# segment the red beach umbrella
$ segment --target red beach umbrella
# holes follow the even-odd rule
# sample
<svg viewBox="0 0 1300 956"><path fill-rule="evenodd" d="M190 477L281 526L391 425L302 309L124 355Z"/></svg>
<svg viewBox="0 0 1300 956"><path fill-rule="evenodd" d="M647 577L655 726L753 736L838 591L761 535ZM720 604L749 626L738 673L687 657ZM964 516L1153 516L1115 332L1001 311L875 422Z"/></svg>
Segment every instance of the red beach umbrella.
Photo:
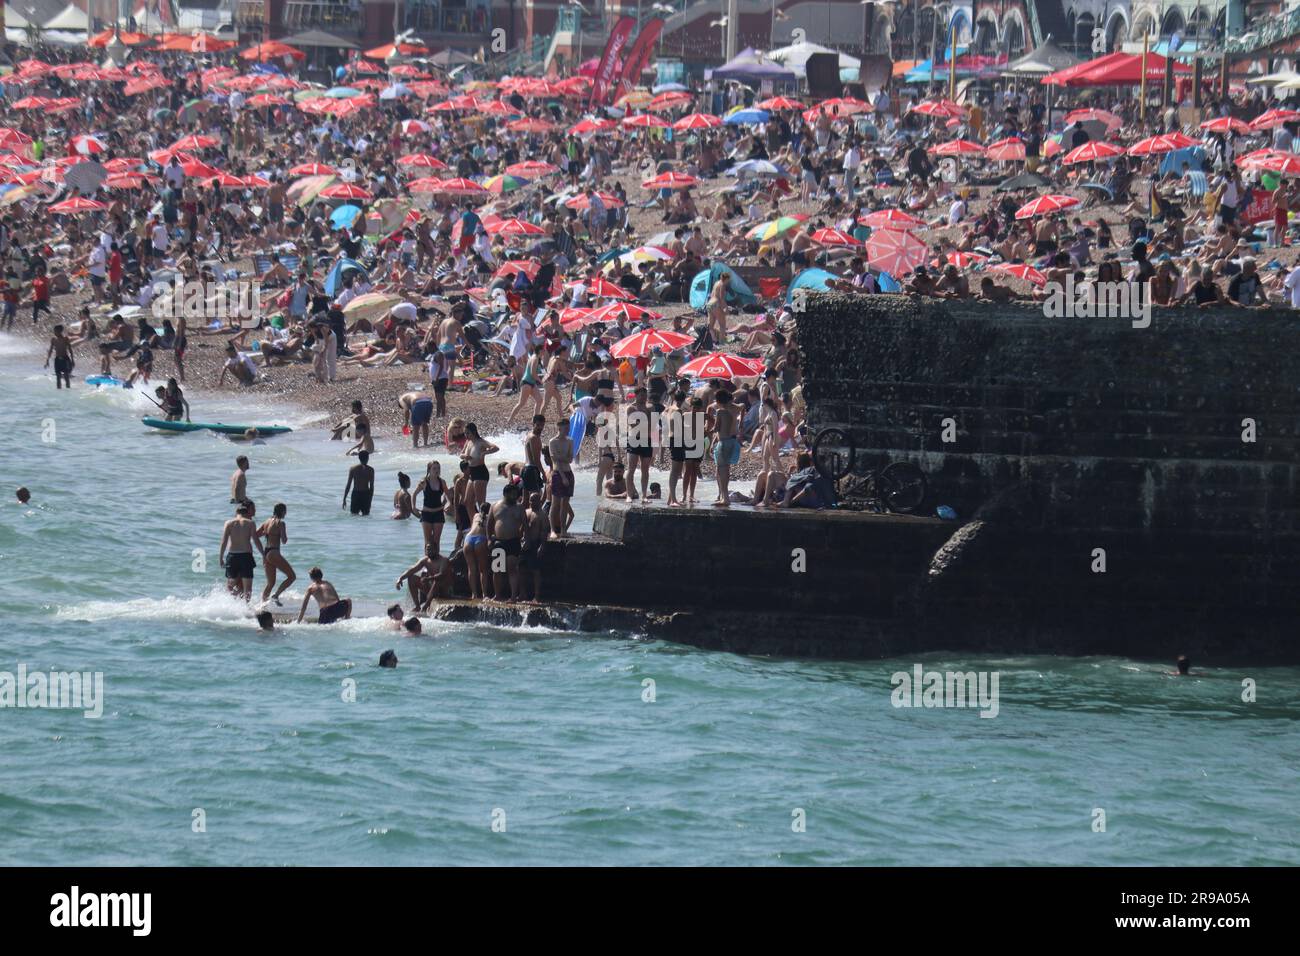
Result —
<svg viewBox="0 0 1300 956"><path fill-rule="evenodd" d="M1104 141L1093 140L1085 143L1066 154L1062 160L1063 164L1069 165L1112 158L1123 154L1124 150L1120 147Z"/></svg>
<svg viewBox="0 0 1300 956"><path fill-rule="evenodd" d="M702 113L691 113L679 119L672 124L672 128L676 131L687 131L720 127L723 123L722 118L712 114Z"/></svg>
<svg viewBox="0 0 1300 956"><path fill-rule="evenodd" d="M928 252L926 243L908 231L893 229L882 229L875 231L867 241L866 246L869 261L872 265L896 278L906 274L925 262Z"/></svg>
<svg viewBox="0 0 1300 956"><path fill-rule="evenodd" d="M903 228L926 225L924 221L902 210L896 208L892 209L878 210L861 218L859 222L863 225L873 228Z"/></svg>
<svg viewBox="0 0 1300 956"><path fill-rule="evenodd" d="M1035 199L1018 209L1015 214L1015 219L1025 219L1052 213L1075 206L1080 204L1080 200L1071 196L1050 194Z"/></svg>
<svg viewBox="0 0 1300 956"><path fill-rule="evenodd" d="M990 271L1004 272L1040 287L1046 285L1047 280L1045 274L1032 266L1025 264L1004 263L991 267Z"/></svg>
<svg viewBox="0 0 1300 956"><path fill-rule="evenodd" d="M670 352L688 345L694 341L694 336L670 331L650 330L632 334L618 342L611 348L611 354L616 358L641 357L649 354L654 346L658 346L663 352Z"/></svg>
<svg viewBox="0 0 1300 956"><path fill-rule="evenodd" d="M723 379L756 377L763 374L764 366L761 359L748 359L727 353L715 352L697 358L683 365L678 371L679 375L700 378L714 378Z"/></svg>
<svg viewBox="0 0 1300 956"><path fill-rule="evenodd" d="M1133 145L1128 151L1130 155L1143 155L1162 154L1197 145L1197 141L1191 139L1183 134L1175 132L1146 138Z"/></svg>
<svg viewBox="0 0 1300 956"><path fill-rule="evenodd" d="M938 155L952 156L963 155L984 155L986 151L984 147L977 143L961 139L957 139L942 143L932 148L932 152Z"/></svg>
<svg viewBox="0 0 1300 956"><path fill-rule="evenodd" d="M855 246L862 245L861 241L840 230L832 228L823 228L813 232L810 237L813 241L828 246Z"/></svg>
<svg viewBox="0 0 1300 956"><path fill-rule="evenodd" d="M323 188L318 195L325 198L333 199L366 201L373 198L372 194L363 188L352 183L336 183Z"/></svg>
<svg viewBox="0 0 1300 956"><path fill-rule="evenodd" d="M696 178L689 175L673 171L669 171L647 180L642 183L642 187L648 189L688 189L697 184Z"/></svg>

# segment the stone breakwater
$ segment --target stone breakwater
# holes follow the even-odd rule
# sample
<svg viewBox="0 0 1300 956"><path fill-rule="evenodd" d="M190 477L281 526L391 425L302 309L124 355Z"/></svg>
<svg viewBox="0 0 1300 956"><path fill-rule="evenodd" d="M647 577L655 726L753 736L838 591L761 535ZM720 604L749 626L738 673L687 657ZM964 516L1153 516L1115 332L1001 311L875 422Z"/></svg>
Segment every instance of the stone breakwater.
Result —
<svg viewBox="0 0 1300 956"><path fill-rule="evenodd" d="M1138 329L1123 319L1050 319L1032 304L1004 306L892 296L861 297L813 295L798 318L810 428L837 426L848 432L866 463L908 459L926 470L930 505L949 504L961 517L956 533L934 554L911 604L922 639L938 649L973 647L1012 652L1121 653L1145 658L1186 652L1204 661L1300 661L1293 625L1300 607L1300 531L1296 492L1300 447L1300 320L1292 310L1157 310L1150 328Z"/></svg>

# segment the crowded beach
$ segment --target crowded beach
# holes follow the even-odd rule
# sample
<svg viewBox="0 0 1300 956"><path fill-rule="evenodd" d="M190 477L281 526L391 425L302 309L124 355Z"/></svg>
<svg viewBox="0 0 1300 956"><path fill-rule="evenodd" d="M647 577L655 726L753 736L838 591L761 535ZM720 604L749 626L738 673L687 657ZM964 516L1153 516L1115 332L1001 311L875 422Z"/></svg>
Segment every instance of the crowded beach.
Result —
<svg viewBox="0 0 1300 956"><path fill-rule="evenodd" d="M424 550L398 580L417 611L450 594L462 573L472 600L538 600L543 545L571 533L575 487L644 507L835 508L839 491L813 460L794 317L808 293L1044 303L1063 289L1134 285L1148 308L1300 306L1300 279L1289 211L1298 204L1297 105L1264 85L1189 84L1189 68L1154 54L1114 54L1057 71L1000 74L961 86L892 82L857 96L818 98L737 81L606 86L586 71L496 78L484 63L447 74L416 44L378 48L339 67L331 85L299 76L303 52L276 42L252 46L143 37L123 64L96 63L96 49L23 49L3 84L0 171L3 331L40 337L59 389L125 385L155 398L161 422L200 420L205 394L241 392L327 414L345 474L343 509L370 516L373 496L393 495L392 518L420 522ZM268 573L259 601L274 604L296 576L286 557L283 505L260 518L236 472L221 553L232 591L254 600L254 554ZM455 461L377 488L372 454L408 444ZM314 597L323 623L346 615L346 601L314 567L302 610ZM505 460L493 438L522 433L523 460Z"/></svg>

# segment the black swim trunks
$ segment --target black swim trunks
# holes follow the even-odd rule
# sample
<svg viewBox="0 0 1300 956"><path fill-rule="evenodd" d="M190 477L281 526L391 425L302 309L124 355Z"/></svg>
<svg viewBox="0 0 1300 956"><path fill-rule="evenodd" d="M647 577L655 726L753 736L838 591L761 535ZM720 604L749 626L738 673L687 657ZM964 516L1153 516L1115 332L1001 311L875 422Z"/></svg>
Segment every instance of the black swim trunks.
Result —
<svg viewBox="0 0 1300 956"><path fill-rule="evenodd" d="M456 527L458 531L467 530L471 525L471 520L465 505L461 504L456 506Z"/></svg>
<svg viewBox="0 0 1300 956"><path fill-rule="evenodd" d="M471 465L468 471L468 476L471 481L486 481L490 480L490 473L485 463L478 465Z"/></svg>
<svg viewBox="0 0 1300 956"><path fill-rule="evenodd" d="M350 617L352 606L351 599L342 599L334 604L320 610L317 623L323 625L330 624L342 619Z"/></svg>
<svg viewBox="0 0 1300 956"><path fill-rule="evenodd" d="M354 490L351 495L351 499L350 514L368 516L370 512L371 504L374 491L360 492Z"/></svg>
<svg viewBox="0 0 1300 956"><path fill-rule="evenodd" d="M226 577L231 580L244 579L249 579L253 578L256 565L251 552L229 553L226 558Z"/></svg>
<svg viewBox="0 0 1300 956"><path fill-rule="evenodd" d="M494 538L490 542L490 552L494 552L499 548L508 556L518 556L521 551L521 539L499 540Z"/></svg>
<svg viewBox="0 0 1300 956"><path fill-rule="evenodd" d="M521 482L523 487L526 492L530 493L542 490L544 483L542 470L539 466L530 464L525 467L521 475Z"/></svg>
<svg viewBox="0 0 1300 956"><path fill-rule="evenodd" d="M441 524L445 523L445 512L441 509L422 509L420 513L420 519L421 523L434 524Z"/></svg>

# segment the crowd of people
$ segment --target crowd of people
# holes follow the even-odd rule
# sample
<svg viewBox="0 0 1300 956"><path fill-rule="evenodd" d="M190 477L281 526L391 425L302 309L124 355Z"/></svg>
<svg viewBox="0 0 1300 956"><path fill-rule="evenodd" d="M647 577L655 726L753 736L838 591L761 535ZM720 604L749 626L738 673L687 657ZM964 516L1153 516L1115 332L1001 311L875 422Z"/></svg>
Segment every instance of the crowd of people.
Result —
<svg viewBox="0 0 1300 956"><path fill-rule="evenodd" d="M418 611L452 590L455 565L475 599L539 600L545 546L569 533L578 468L589 470L596 497L694 506L699 477L711 471L717 507L827 507L835 501L809 453L794 286L860 296L891 293L1004 302L1041 300L1059 284L1138 283L1154 306L1300 304L1300 270L1292 253L1298 113L1256 87L1191 108L1143 111L1131 91L1091 90L1050 111L1040 87L997 79L974 85L961 103L892 84L864 99L763 98L747 88L622 90L612 105L591 104L588 76L453 80L417 57L400 64L354 59L327 89L293 75L294 60L135 51L125 68L98 66L69 49L40 47L2 78L0 139L0 326L52 324L48 355L60 387L70 387L78 351L97 355L98 374L148 386L163 367L168 379L154 391L167 419L190 418L186 367L195 341L221 343L210 386L252 388L304 373L345 400L349 383L400 365L419 368L423 385L394 384L390 396L413 447L460 458L454 475L433 459L416 482L399 473L392 518L420 522L424 553L398 580ZM253 553L262 553L271 604L297 578L285 558L284 505L260 527L242 491L221 548L233 591L251 598ZM367 516L376 490L375 437L391 426L356 403L332 433L350 443L344 507ZM474 421L528 430L523 462L501 461ZM322 622L347 616L351 606L315 568L302 608L316 599ZM213 312L238 283L254 285L255 309ZM752 492L731 487L737 470L754 479Z"/></svg>

